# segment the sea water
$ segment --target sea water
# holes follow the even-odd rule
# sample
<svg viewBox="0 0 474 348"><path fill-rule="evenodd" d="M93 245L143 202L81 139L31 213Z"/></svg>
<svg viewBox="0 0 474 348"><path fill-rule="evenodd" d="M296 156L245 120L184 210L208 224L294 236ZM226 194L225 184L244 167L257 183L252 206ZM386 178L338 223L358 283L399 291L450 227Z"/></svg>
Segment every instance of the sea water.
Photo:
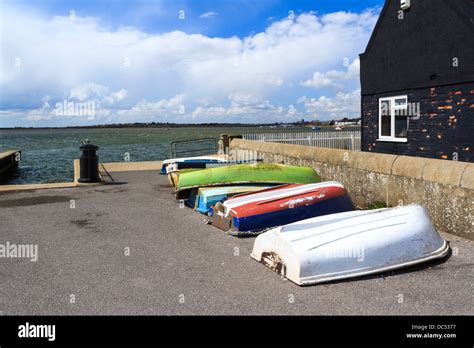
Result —
<svg viewBox="0 0 474 348"><path fill-rule="evenodd" d="M162 160L169 157L169 143L175 141L214 137L224 133L233 134L305 131L309 130L302 128L280 129L265 127L235 127L230 128L210 127L188 127L184 128L93 128L89 129L81 128L51 129L16 129L0 130L0 152L16 149L22 149L22 158L19 168L13 176L0 184L69 182L73 180L73 160L79 158L81 153L79 147L86 138L93 144L99 146L98 154L101 162L146 161Z"/></svg>

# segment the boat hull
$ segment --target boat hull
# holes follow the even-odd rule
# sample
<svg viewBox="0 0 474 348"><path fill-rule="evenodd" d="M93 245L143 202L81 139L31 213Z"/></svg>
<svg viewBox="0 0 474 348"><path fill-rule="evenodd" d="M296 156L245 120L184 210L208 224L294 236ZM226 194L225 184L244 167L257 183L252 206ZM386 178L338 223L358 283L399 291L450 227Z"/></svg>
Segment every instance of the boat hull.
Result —
<svg viewBox="0 0 474 348"><path fill-rule="evenodd" d="M341 184L336 182L325 182L316 184L300 185L285 185L231 198L222 204L216 205L215 212L212 222L215 226L224 230L230 229L241 232L252 232L287 224L297 221L318 216L354 210L354 206L347 192Z"/></svg>
<svg viewBox="0 0 474 348"><path fill-rule="evenodd" d="M243 232L247 231L252 232L283 225L310 218L354 210L354 206L349 196L347 194L333 198L324 200L314 204L306 205L289 209L275 211L247 216L242 218L236 217L232 218L230 228L233 230Z"/></svg>
<svg viewBox="0 0 474 348"><path fill-rule="evenodd" d="M437 232L425 208L417 205L369 211L358 211L335 214L305 220L270 230L256 238L251 256L255 259L299 285L315 284L357 277L394 270L445 257L449 254L449 245Z"/></svg>
<svg viewBox="0 0 474 348"><path fill-rule="evenodd" d="M175 171L177 172L168 172L167 175L169 182L172 187L176 187L179 181L179 171Z"/></svg>
<svg viewBox="0 0 474 348"><path fill-rule="evenodd" d="M212 161L198 161L190 160L188 161L172 163L167 165L165 170L168 176L168 179L171 185L176 188L179 182L179 177L181 173L187 173L199 170L228 166L239 164L248 163L255 163L260 162L260 160L238 161L218 161L220 162Z"/></svg>
<svg viewBox="0 0 474 348"><path fill-rule="evenodd" d="M197 192L195 200L194 198L195 203L193 205L196 210L201 213L206 214L209 212L210 208L216 204L236 195L252 192L259 191L269 187L266 185L254 186L253 184L248 186L230 186L210 188L200 188ZM190 199L193 195L192 193Z"/></svg>
<svg viewBox="0 0 474 348"><path fill-rule="evenodd" d="M172 187L176 188L178 186L179 182L180 175L185 173L189 173L194 171L201 170L198 168L189 168L178 170L174 168L176 168L176 164L171 164L166 168L167 174L168 179Z"/></svg>
<svg viewBox="0 0 474 348"><path fill-rule="evenodd" d="M252 164L241 164L229 166L200 170L190 173L180 174L179 181L176 191L178 199L188 199L190 192L193 188L250 184L271 184L298 183L302 184L319 182L320 180L313 168L305 167L290 166L271 164L256 163Z"/></svg>
<svg viewBox="0 0 474 348"><path fill-rule="evenodd" d="M201 156L195 157L177 158L167 159L163 161L162 166L160 172L161 175L167 174L166 168L171 164L178 163L189 163L190 167L187 168L197 168L192 166L194 165L199 167L208 163L226 163L229 159L229 155L211 155L209 156ZM183 164L184 167L187 164Z"/></svg>
<svg viewBox="0 0 474 348"><path fill-rule="evenodd" d="M190 169L204 169L220 167L228 166L232 165L250 163L254 163L261 162L261 160L250 160L236 161L232 160L224 161L222 160L218 161L214 161L205 160L207 161L197 160L186 160L188 161L178 162L174 163L168 166L166 170L168 172L171 166L173 171L177 170Z"/></svg>

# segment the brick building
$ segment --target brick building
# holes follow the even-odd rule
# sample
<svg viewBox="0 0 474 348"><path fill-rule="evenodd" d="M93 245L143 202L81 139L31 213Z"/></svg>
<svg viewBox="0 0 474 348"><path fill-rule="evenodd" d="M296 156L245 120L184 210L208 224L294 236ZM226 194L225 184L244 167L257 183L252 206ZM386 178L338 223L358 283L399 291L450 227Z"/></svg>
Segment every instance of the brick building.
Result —
<svg viewBox="0 0 474 348"><path fill-rule="evenodd" d="M473 162L474 140L474 0L386 0L380 16L364 53L360 54L361 68L361 80L362 150L375 152Z"/></svg>

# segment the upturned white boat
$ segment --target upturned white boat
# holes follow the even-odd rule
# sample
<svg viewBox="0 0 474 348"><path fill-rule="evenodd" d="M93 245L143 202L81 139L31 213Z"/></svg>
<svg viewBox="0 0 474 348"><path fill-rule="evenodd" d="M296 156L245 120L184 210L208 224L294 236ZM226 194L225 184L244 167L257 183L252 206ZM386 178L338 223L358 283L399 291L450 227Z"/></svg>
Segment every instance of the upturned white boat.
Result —
<svg viewBox="0 0 474 348"><path fill-rule="evenodd" d="M299 285L308 285L384 272L402 268L445 257L449 251L449 245L438 233L433 225L426 209L418 205L410 205L401 207L366 211L354 211L328 215L304 220L270 230L256 238L251 256L268 267Z"/></svg>
<svg viewBox="0 0 474 348"><path fill-rule="evenodd" d="M215 155L202 156L192 157L174 158L163 160L162 165L160 173L163 174L168 174L166 169L170 164L179 163L189 163L192 168L192 164L201 163L224 163L229 161L229 156L225 154L217 154Z"/></svg>

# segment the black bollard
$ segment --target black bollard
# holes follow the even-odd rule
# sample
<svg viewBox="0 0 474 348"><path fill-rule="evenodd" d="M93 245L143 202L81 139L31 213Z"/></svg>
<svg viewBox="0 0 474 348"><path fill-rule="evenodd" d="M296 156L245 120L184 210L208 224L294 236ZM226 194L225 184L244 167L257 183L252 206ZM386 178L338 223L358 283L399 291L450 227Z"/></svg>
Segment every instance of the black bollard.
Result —
<svg viewBox="0 0 474 348"><path fill-rule="evenodd" d="M80 177L78 181L81 183L93 183L100 182L98 163L99 159L95 152L99 149L99 147L89 143L85 143L79 148L82 152L80 159Z"/></svg>

